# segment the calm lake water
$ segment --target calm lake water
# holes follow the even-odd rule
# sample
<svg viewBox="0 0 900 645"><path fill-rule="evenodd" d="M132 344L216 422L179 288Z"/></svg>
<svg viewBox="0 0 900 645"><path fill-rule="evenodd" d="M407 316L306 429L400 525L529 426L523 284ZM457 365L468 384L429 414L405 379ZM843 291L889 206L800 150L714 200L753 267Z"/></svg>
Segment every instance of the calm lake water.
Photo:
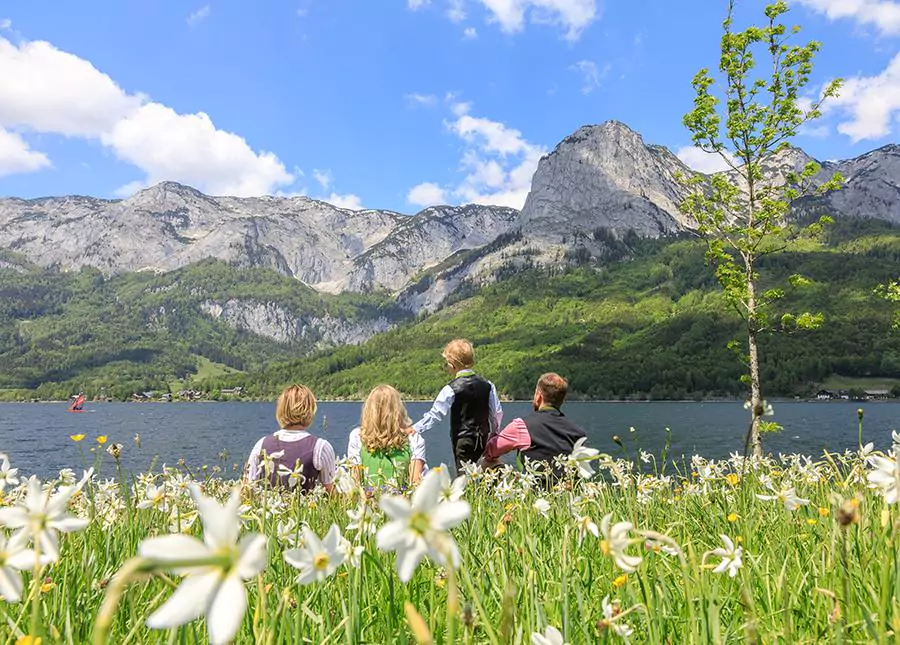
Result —
<svg viewBox="0 0 900 645"><path fill-rule="evenodd" d="M6 452L21 474L49 475L64 467L81 468L84 456L91 463L97 435L108 435L109 441L123 444L123 462L130 471L144 470L154 462L173 465L182 457L190 467L243 464L250 449L261 436L276 429L273 403L121 404L87 404L85 414L66 413L66 404L0 404L0 452ZM672 432L671 458L696 454L718 459L741 449L748 416L740 403L568 403L563 411L588 431L589 444L613 455L623 454L611 437L619 435L633 455L637 447L660 454L664 445L667 426ZM775 405L775 419L785 427L784 433L765 437L766 451L820 455L822 450L839 451L857 446L857 402L783 402ZM359 422L360 403L321 403L313 430L331 441L340 456L345 453L349 431ZM900 430L900 402L865 403L864 439L881 448L889 447L891 430ZM429 464L450 463L449 429L445 423L426 434ZM506 403L503 408L506 421L530 411L530 403ZM430 406L424 402L408 404L410 416L416 421ZM104 450L103 471L109 473L113 463ZM88 435L79 445L69 439L72 434ZM140 449L132 439L138 432L142 436Z"/></svg>

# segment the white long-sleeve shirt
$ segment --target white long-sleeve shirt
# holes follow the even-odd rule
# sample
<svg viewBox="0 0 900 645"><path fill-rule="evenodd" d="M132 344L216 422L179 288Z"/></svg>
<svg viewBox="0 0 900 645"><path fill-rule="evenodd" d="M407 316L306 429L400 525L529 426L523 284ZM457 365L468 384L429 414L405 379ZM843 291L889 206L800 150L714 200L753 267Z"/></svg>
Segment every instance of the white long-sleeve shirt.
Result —
<svg viewBox="0 0 900 645"><path fill-rule="evenodd" d="M442 421L450 413L455 397L455 391L448 385L442 388L429 411L413 427L418 433L423 433ZM489 420L491 427L491 434L501 427L503 412L495 386L491 382L490 403L490 412ZM457 377L474 373L469 371L458 372Z"/></svg>

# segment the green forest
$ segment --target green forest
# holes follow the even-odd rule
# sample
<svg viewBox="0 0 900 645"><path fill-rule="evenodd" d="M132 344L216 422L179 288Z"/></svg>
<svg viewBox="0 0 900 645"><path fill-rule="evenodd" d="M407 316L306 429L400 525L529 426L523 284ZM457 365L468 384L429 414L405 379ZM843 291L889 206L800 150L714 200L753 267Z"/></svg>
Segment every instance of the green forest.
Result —
<svg viewBox="0 0 900 645"><path fill-rule="evenodd" d="M545 371L558 371L569 379L573 397L597 399L685 399L741 396L744 367L728 343L741 338L741 319L723 303L720 287L705 260L705 243L695 238L643 240L631 235L618 242L599 230L595 236L609 243L611 251L600 261L588 254L570 253L567 266L551 269L529 266L481 289L465 283L439 312L411 320L385 294L323 296L291 279L263 269L239 269L211 259L166 275L132 274L107 279L95 270L68 272L35 269L0 269L0 394L4 399L65 398L79 389L124 400L134 392L190 386L214 395L227 388L242 387L244 396L267 399L292 380L306 382L323 398L360 398L378 382L392 383L410 397L431 397L446 381L439 350L451 337L467 337L476 344L479 368L509 398L530 398L536 378ZM766 396L810 396L826 382L863 383L900 384L900 331L891 327L896 305L876 296L875 289L895 277L900 261L900 227L873 220L848 220L830 226L820 239L795 242L784 252L764 258L760 271L763 284L786 288L780 306L785 312L822 312L825 324L813 331L776 330L763 337L761 351ZM299 315L328 313L350 319L386 316L399 325L361 345L311 352L315 338L290 346L233 329L201 313L200 302L230 298L274 302ZM807 277L804 286L789 287L789 276Z"/></svg>

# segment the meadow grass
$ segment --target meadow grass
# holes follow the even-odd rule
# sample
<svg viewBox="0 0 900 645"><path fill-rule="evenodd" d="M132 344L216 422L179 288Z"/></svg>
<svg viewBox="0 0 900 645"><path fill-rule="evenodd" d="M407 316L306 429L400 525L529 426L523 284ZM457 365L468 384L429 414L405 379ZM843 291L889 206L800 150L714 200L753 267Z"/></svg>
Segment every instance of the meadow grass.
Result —
<svg viewBox="0 0 900 645"><path fill-rule="evenodd" d="M875 466L869 449L813 459L794 455L752 460L707 461L699 457L674 463L640 452L633 461L599 456L593 465L599 470L589 481L572 474L549 492L535 486L531 476L510 471L470 471L462 496L472 508L468 518L450 532L460 550L458 571L424 560L406 584L395 571L395 554L379 550L374 529L385 524L377 495L360 490L344 472L339 483L344 492L330 497L320 492L304 496L245 485L241 491L242 533L256 532L268 537L266 568L246 582L247 610L233 641L239 643L544 643L531 637L556 626L569 644L614 642L683 643L785 642L890 643L900 631L900 551L896 546L900 517L885 488L872 486L866 478ZM0 603L0 643L90 643L105 599L110 620L107 643L208 643L207 622L202 617L174 630L150 630L144 622L179 586L179 576L150 567L121 586L115 576L149 538L173 533L204 534L188 487L198 482L206 495L225 500L236 483L215 476L195 477L184 467L130 477L109 468L86 479L69 503L69 513L90 520L85 529L61 535L59 561L22 574L25 585L21 603ZM357 550L358 563L345 562L322 581L299 586L296 571L284 561L283 552L303 543L302 525L322 537L334 523ZM348 512L375 513L371 531L353 529ZM3 506L22 504L24 479L4 491ZM725 548L722 535L733 541L731 576L714 550ZM46 487L47 494L76 481L70 472ZM627 574L623 569L622 555L643 559ZM444 475L441 485L450 496L451 479Z"/></svg>

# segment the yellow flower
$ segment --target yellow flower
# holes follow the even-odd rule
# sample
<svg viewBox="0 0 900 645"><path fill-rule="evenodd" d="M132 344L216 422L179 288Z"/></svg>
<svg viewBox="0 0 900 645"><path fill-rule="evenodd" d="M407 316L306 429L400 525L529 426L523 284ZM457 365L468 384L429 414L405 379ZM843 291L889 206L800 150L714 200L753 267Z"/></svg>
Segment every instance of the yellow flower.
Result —
<svg viewBox="0 0 900 645"><path fill-rule="evenodd" d="M317 508L317 503L314 501L310 501L308 504L308 508L312 510L318 509Z"/></svg>
<svg viewBox="0 0 900 645"><path fill-rule="evenodd" d="M98 444L102 445L106 443L108 439L109 438L105 435L100 435L102 436L98 436L96 440Z"/></svg>
<svg viewBox="0 0 900 645"><path fill-rule="evenodd" d="M79 442L83 440L86 436L83 434L74 434L76 435L71 435L71 440L75 442Z"/></svg>
<svg viewBox="0 0 900 645"><path fill-rule="evenodd" d="M736 521L738 519L738 515L737 514L732 512L727 517L727 521L732 523Z"/></svg>
<svg viewBox="0 0 900 645"><path fill-rule="evenodd" d="M627 578L628 578L627 574L623 574L614 579L613 584L614 588L619 588L623 586L627 583Z"/></svg>
<svg viewBox="0 0 900 645"><path fill-rule="evenodd" d="M498 538L505 534L507 530L506 524L501 520L497 525L494 537Z"/></svg>
<svg viewBox="0 0 900 645"><path fill-rule="evenodd" d="M814 518L808 518L807 517L806 522L808 525L812 525L816 524L817 520Z"/></svg>
<svg viewBox="0 0 900 645"><path fill-rule="evenodd" d="M53 589L55 585L52 581L46 581L42 584L40 589L41 593L46 593L52 589Z"/></svg>
<svg viewBox="0 0 900 645"><path fill-rule="evenodd" d="M731 473L726 476L726 481L733 487L737 485L739 481L739 477L736 473Z"/></svg>
<svg viewBox="0 0 900 645"><path fill-rule="evenodd" d="M41 645L42 640L41 637L34 637L30 635L26 635L21 637L16 641L16 645Z"/></svg>
<svg viewBox="0 0 900 645"><path fill-rule="evenodd" d="M743 542L742 536L736 536L735 540L734 541L739 544Z"/></svg>
<svg viewBox="0 0 900 645"><path fill-rule="evenodd" d="M826 507L819 507L818 510L818 514L822 517L828 517L830 513L829 509Z"/></svg>

